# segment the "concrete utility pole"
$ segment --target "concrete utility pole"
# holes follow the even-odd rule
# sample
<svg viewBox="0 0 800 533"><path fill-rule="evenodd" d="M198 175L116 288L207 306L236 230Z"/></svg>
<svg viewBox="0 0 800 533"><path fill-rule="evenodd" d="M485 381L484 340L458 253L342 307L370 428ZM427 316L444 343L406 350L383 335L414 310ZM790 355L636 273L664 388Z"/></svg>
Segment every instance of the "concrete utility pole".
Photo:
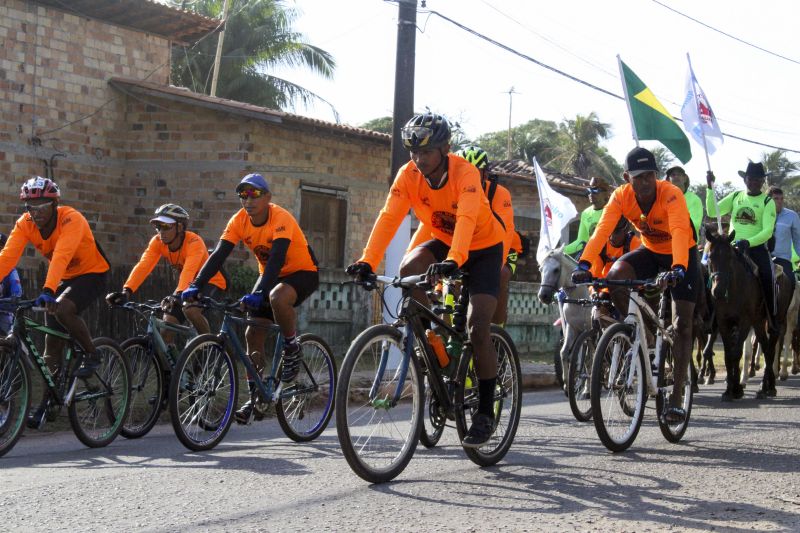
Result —
<svg viewBox="0 0 800 533"><path fill-rule="evenodd" d="M507 159L511 159L511 139L512 117L512 96L515 92L513 85L508 92L509 96L509 120L508 124L507 145Z"/></svg>
<svg viewBox="0 0 800 533"><path fill-rule="evenodd" d="M400 167L409 160L408 151L403 147L400 131L402 127L412 116L414 112L415 39L416 35L416 16L417 0L399 0L396 65L391 157L391 174L388 179L391 184Z"/></svg>
<svg viewBox="0 0 800 533"><path fill-rule="evenodd" d="M227 17L230 0L225 0L223 7L223 12L222 16L223 24L223 28L220 32L216 51L213 72L211 89L210 94L212 96L216 96L218 77L221 58L225 33L225 28L227 24Z"/></svg>

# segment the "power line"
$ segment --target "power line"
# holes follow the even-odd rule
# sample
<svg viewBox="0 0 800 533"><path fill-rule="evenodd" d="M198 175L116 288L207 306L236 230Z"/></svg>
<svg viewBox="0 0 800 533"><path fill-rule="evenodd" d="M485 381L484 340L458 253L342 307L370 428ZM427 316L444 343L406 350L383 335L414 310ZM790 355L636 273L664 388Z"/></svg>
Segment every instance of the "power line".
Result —
<svg viewBox="0 0 800 533"><path fill-rule="evenodd" d="M427 12L437 16L463 30L498 47L557 74L588 87L599 92L620 100L625 100L624 96L619 95L554 67L536 59L497 41L458 22L434 10L428 10ZM723 133L724 136L745 142L761 146L794 153L800 154L800 150L792 149L769 144L726 133ZM683 122L681 118L672 116L675 121Z"/></svg>
<svg viewBox="0 0 800 533"><path fill-rule="evenodd" d="M755 48L766 53L791 62L800 65L800 61L787 57L754 44L732 35L703 22L677 10L657 0L651 0L655 3L677 14L705 27L748 46Z"/></svg>

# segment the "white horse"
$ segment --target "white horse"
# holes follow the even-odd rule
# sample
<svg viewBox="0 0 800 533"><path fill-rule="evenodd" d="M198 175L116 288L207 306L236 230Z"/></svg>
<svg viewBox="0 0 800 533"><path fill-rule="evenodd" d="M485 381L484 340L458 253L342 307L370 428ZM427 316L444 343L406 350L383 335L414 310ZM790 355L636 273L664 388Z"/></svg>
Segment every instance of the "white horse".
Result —
<svg viewBox="0 0 800 533"><path fill-rule="evenodd" d="M800 283L796 283L794 291L787 313L785 323L787 324L786 330L776 353L773 365L773 370L775 374L782 381L788 380L789 372L788 368L790 355L792 358L793 374L796 368L795 357L793 357L791 345L794 327L797 323L798 314L800 311ZM754 356L753 351L753 340L752 335L748 335L747 339L744 346L744 363L742 368L741 381L743 389L746 385L747 380L750 375L751 360ZM755 367L759 367L760 359L762 353L760 345L755 352L756 362Z"/></svg>
<svg viewBox="0 0 800 533"><path fill-rule="evenodd" d="M541 281L538 296L541 302L547 305L553 302L559 289L563 289L569 299L588 299L590 294L586 285L577 286L571 282L571 272L575 269L577 262L569 256L563 253L561 247L548 252L540 265ZM573 303L564 303L560 308L561 324L564 334L564 341L560 351L563 381L566 390L568 379L569 358L573 343L582 332L591 328L591 307Z"/></svg>

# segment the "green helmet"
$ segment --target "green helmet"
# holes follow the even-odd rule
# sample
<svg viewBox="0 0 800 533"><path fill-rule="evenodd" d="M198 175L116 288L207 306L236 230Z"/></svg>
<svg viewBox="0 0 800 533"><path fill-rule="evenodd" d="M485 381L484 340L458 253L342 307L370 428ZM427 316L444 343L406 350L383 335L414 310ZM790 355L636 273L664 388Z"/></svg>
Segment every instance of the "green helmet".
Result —
<svg viewBox="0 0 800 533"><path fill-rule="evenodd" d="M475 146L468 146L459 150L456 154L462 157L479 169L485 169L489 162L487 153L479 147Z"/></svg>

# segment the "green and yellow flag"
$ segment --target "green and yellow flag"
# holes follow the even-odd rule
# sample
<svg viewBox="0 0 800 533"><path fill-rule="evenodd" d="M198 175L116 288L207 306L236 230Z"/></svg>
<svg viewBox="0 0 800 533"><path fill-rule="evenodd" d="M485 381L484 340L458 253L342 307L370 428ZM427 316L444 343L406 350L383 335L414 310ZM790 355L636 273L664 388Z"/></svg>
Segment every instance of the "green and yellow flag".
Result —
<svg viewBox="0 0 800 533"><path fill-rule="evenodd" d="M685 165L692 157L689 140L681 128L651 91L641 80L618 56L626 98L634 130L634 135L637 140L658 140L677 157Z"/></svg>

